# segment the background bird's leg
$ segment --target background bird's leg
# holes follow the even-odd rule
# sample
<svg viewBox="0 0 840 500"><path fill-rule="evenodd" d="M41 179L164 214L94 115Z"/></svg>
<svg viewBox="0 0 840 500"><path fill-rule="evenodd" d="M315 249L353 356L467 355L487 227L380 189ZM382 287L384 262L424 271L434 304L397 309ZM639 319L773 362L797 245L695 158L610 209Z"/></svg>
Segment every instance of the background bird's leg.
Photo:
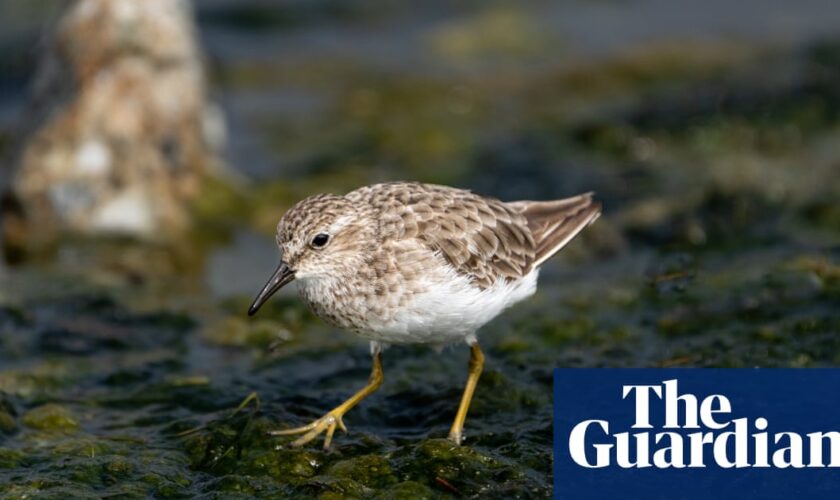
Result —
<svg viewBox="0 0 840 500"><path fill-rule="evenodd" d="M458 411L450 431L449 438L457 444L461 443L463 427L470 404L479 378L482 372L484 363L484 355L476 342L471 345L471 354L468 369L468 378L459 407Z"/></svg>
<svg viewBox="0 0 840 500"><path fill-rule="evenodd" d="M380 387L384 379L381 360L381 351L376 351L373 355L372 369L368 384L340 405L330 411L322 417L307 425L291 429L271 431L270 435L284 435L305 434L292 442L291 446L301 446L309 442L325 431L326 433L324 448L328 448L337 426L346 432L347 430L342 419L344 414Z"/></svg>

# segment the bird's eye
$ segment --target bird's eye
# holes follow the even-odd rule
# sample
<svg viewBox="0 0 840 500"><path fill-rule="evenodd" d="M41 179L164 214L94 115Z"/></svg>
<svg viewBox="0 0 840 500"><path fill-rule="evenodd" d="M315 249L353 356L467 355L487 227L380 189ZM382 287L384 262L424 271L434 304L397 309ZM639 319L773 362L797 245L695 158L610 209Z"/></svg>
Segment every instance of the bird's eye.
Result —
<svg viewBox="0 0 840 500"><path fill-rule="evenodd" d="M329 235L324 233L318 233L312 240L311 245L316 248L324 247L329 240Z"/></svg>

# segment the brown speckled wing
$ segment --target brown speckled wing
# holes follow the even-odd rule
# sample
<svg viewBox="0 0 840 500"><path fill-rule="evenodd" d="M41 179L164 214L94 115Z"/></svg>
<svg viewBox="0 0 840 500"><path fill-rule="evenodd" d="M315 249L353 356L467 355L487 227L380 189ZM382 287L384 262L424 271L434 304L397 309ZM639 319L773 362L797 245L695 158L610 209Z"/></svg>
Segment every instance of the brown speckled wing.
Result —
<svg viewBox="0 0 840 500"><path fill-rule="evenodd" d="M489 287L499 280L516 280L531 271L535 257L536 245L525 217L515 209L496 199L483 197L468 191L442 186L414 183L388 183L364 187L347 195L351 201L367 202L379 213L381 220L381 234L382 238L401 239L414 238L441 254L460 274L467 276L482 289Z"/></svg>

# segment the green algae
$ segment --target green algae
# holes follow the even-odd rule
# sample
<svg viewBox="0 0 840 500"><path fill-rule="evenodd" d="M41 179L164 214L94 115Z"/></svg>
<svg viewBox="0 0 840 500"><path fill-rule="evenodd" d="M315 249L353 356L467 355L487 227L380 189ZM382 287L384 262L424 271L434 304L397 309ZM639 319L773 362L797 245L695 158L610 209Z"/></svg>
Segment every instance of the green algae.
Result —
<svg viewBox="0 0 840 500"><path fill-rule="evenodd" d="M339 478L349 479L361 484L363 487L374 489L384 488L397 482L397 478L395 475L387 458L377 455L361 455L333 463L324 473Z"/></svg>
<svg viewBox="0 0 840 500"><path fill-rule="evenodd" d="M441 495L433 490L429 487L421 483L414 481L404 481L382 489L372 497L377 500L385 500L430 499L441 497Z"/></svg>
<svg viewBox="0 0 840 500"><path fill-rule="evenodd" d="M17 428L17 421L16 423L17 412L12 402L5 398L0 393L0 434L12 434Z"/></svg>
<svg viewBox="0 0 840 500"><path fill-rule="evenodd" d="M11 434L13 432L17 429L17 424L14 417L10 413L6 412L0 412L0 432L7 434Z"/></svg>
<svg viewBox="0 0 840 500"><path fill-rule="evenodd" d="M35 408L24 413L22 417L22 423L28 427L39 430L50 432L76 432L80 427L78 420L71 411L57 404L47 404Z"/></svg>
<svg viewBox="0 0 840 500"><path fill-rule="evenodd" d="M5 469L11 469L20 467L25 464L26 458L25 454L19 451L5 448L0 448L0 468Z"/></svg>

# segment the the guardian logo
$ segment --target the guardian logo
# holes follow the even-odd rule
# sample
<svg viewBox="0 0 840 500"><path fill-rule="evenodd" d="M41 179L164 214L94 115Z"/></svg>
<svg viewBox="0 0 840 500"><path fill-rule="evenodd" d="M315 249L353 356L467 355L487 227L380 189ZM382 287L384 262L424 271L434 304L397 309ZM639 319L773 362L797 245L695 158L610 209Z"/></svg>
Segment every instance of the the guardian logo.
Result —
<svg viewBox="0 0 840 500"><path fill-rule="evenodd" d="M609 420L594 418L581 421L573 427L568 439L569 454L575 463L586 468L608 467L614 464L622 468L665 468L708 467L706 457L711 455L716 466L724 468L765 467L789 468L818 467L840 467L840 431L816 431L803 434L784 430L774 431L766 417L735 417L731 401L724 394L713 394L701 398L689 393L680 393L678 379L671 379L656 385L623 385L621 399L633 406L634 420L630 430L612 430ZM661 405L665 420L656 426L651 418L652 405Z"/></svg>
<svg viewBox="0 0 840 500"><path fill-rule="evenodd" d="M554 472L555 498L568 499L737 499L840 498L840 369L557 369L554 375Z"/></svg>

